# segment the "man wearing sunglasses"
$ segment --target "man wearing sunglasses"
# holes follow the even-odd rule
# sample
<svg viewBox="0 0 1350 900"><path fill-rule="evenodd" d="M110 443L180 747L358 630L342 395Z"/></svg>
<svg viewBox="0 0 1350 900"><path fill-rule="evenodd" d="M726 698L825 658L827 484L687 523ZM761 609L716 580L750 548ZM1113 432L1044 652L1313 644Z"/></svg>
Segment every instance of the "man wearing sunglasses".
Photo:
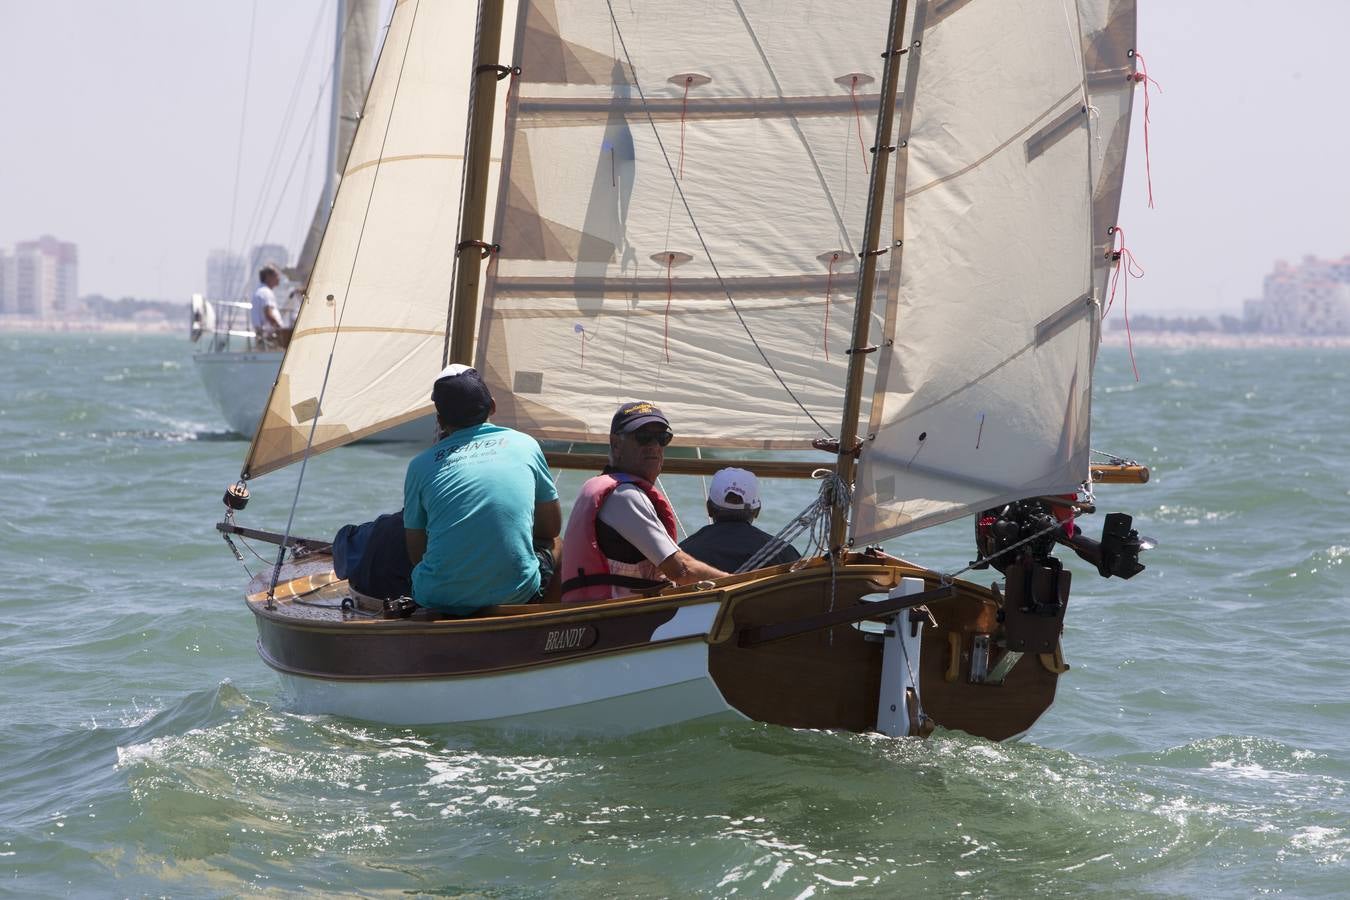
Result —
<svg viewBox="0 0 1350 900"><path fill-rule="evenodd" d="M610 432L610 462L601 474L584 483L570 515L564 535L561 568L563 601L584 602L620 597L661 587L668 583L682 584L720 577L727 573L697 560L677 546L674 510L655 484L664 462L664 450L674 436L666 416L647 400L624 403L613 416Z"/></svg>

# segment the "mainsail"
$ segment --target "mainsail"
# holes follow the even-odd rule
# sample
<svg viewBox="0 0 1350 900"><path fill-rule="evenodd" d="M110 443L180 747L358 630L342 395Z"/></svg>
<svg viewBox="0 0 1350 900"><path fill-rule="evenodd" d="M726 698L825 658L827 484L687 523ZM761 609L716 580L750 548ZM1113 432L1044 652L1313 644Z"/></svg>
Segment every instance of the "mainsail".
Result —
<svg viewBox="0 0 1350 900"><path fill-rule="evenodd" d="M1071 1L968 3L950 1L915 5L916 52L911 54L906 93L914 99L901 122L904 176L896 195L897 216L903 216L903 256L879 364L878 384L854 496L854 543L869 543L1022 497L1071 491L1087 478L1091 361L1100 307L1093 288L1091 117L1077 8Z"/></svg>
<svg viewBox="0 0 1350 900"><path fill-rule="evenodd" d="M671 417L678 443L717 448L804 448L838 428L868 184L868 169L890 2L862 2L803 11L760 2L616 4L528 0L516 28L516 56L522 71L510 102L497 234L501 250L491 263L476 359L499 400L497 420L543 438L604 441L615 404L632 397L654 400Z"/></svg>

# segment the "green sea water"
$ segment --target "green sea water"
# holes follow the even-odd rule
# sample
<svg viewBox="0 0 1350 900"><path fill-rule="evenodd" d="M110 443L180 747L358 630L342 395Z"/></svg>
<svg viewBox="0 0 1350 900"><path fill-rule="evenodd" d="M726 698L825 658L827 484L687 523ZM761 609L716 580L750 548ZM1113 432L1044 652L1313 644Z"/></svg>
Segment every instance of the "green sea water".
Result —
<svg viewBox="0 0 1350 900"><path fill-rule="evenodd" d="M185 339L162 335L0 333L0 893L15 896L254 896L679 897L942 896L1333 897L1350 895L1350 684L1344 650L1350 643L1350 352L1329 350L1140 350L1138 384L1123 350L1104 349L1095 396L1094 445L1150 464L1150 484L1099 488L1099 506L1135 513L1137 527L1161 542L1137 579L1104 581L1078 562L1063 648L1070 664L1056 704L1022 743L995 744L944 731L925 741L790 730L755 723L681 726L619 740L575 742L459 728L398 728L289 713L254 648L255 628L240 596L247 574L212 528L246 448L206 402ZM325 538L340 524L396 508L409 448L357 445L312 461L293 530ZM897 541L887 549L951 572L973 555L968 521ZM282 527L296 486L294 468L255 481L246 524ZM808 484L768 483L765 519L776 527L812 499ZM686 525L699 525L700 480L668 482ZM567 498L579 479L568 474L559 486Z"/></svg>

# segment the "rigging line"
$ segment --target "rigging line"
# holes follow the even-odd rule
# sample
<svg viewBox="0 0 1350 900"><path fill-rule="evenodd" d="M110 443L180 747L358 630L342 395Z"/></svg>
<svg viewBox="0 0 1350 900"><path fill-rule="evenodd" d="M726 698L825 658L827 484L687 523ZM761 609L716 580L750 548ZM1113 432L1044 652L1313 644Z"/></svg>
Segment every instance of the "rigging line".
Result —
<svg viewBox="0 0 1350 900"><path fill-rule="evenodd" d="M1010 552L1064 527L1064 523L1057 520L1054 523L1033 534L986 557L982 557L972 562L963 568L952 573L946 574L939 573L939 579L944 584L949 584L959 576Z"/></svg>
<svg viewBox="0 0 1350 900"><path fill-rule="evenodd" d="M272 604L299 500L308 461L312 454L313 443L319 421L323 417L322 406L331 372L342 322L362 244L373 198L383 166L377 165L373 174L345 286L341 305L336 314L337 318L322 381L317 396L316 411L309 430L297 480L295 493L268 589L268 604ZM377 159L382 159L397 104L401 83L416 25L421 0L414 5L409 24L408 34L391 97L389 112L384 129Z"/></svg>
<svg viewBox="0 0 1350 900"><path fill-rule="evenodd" d="M1107 458L1113 462L1123 464L1137 464L1137 460L1131 457L1122 454L1090 448L1090 453L1098 456Z"/></svg>
<svg viewBox="0 0 1350 900"><path fill-rule="evenodd" d="M844 244L851 254L857 252L848 232L842 212L836 203L834 195L813 150L811 143L806 137L795 114L789 111L788 120L807 154L818 179L824 197L827 202L834 217ZM774 85L775 91L780 99L786 99L781 85L764 49L750 23L741 2L737 0L735 6L748 35L764 65L765 71ZM846 188L845 193L846 202L848 196Z"/></svg>
<svg viewBox="0 0 1350 900"><path fill-rule="evenodd" d="M309 156L305 154L297 154L292 160L291 165L287 173L278 196L278 200L266 228L262 231L261 236L264 240L270 234L280 212L282 204L280 198L284 198L295 172L296 167L302 155L309 161ZM309 121L306 126L305 132L310 134L320 105L316 102Z"/></svg>
<svg viewBox="0 0 1350 900"><path fill-rule="evenodd" d="M301 151L306 161L305 167L301 176L300 184L308 184L311 180L311 172L316 148L315 143L317 135L314 130L307 126L305 134L306 145ZM304 204L295 204L295 217L291 224L291 234L301 234L301 218L304 214ZM304 281L308 282L308 272ZM306 241L309 234L305 231ZM300 251L303 255L303 243ZM301 261L297 258L297 267Z"/></svg>
<svg viewBox="0 0 1350 900"><path fill-rule="evenodd" d="M320 15L315 18L315 23L298 69L298 74L285 111L281 120L283 124L277 135L270 159L267 164L265 177L244 235L255 234L254 230L263 213L264 203L271 194L283 148L288 137L293 120L293 115L301 92L302 80L301 76L307 71L317 39L320 21L324 17ZM321 97L331 77L330 69L319 89ZM304 133L308 133L312 121L306 124ZM284 197L285 187L280 195ZM263 232L264 239L269 232Z"/></svg>
<svg viewBox="0 0 1350 900"><path fill-rule="evenodd" d="M229 228L226 246L233 247L234 230L237 208L240 178L248 104L249 88L251 77L257 7L257 0L253 0L249 32L249 40L246 58L246 66L244 90L241 111L235 175Z"/></svg>
<svg viewBox="0 0 1350 900"><path fill-rule="evenodd" d="M634 80L634 86L637 90L645 113L683 206L713 272L723 289L727 299L740 324L764 362L788 395L823 434L833 438L833 434L823 425L816 418L791 389L771 361L757 340L733 298L722 277L680 184L649 107L618 23L612 0L605 0L614 29Z"/></svg>

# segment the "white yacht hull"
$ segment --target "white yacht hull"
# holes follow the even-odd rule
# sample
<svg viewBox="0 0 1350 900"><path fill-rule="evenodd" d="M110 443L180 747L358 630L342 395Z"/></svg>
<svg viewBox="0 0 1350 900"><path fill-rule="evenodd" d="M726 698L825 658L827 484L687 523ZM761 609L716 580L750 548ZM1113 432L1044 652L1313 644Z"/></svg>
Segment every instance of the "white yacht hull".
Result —
<svg viewBox="0 0 1350 900"><path fill-rule="evenodd" d="M193 359L200 377L208 395L224 417L231 431L249 437L254 434L281 365L284 351L228 351L195 353ZM429 416L383 431L364 440L383 442L419 442L431 444L435 430L434 417Z"/></svg>

